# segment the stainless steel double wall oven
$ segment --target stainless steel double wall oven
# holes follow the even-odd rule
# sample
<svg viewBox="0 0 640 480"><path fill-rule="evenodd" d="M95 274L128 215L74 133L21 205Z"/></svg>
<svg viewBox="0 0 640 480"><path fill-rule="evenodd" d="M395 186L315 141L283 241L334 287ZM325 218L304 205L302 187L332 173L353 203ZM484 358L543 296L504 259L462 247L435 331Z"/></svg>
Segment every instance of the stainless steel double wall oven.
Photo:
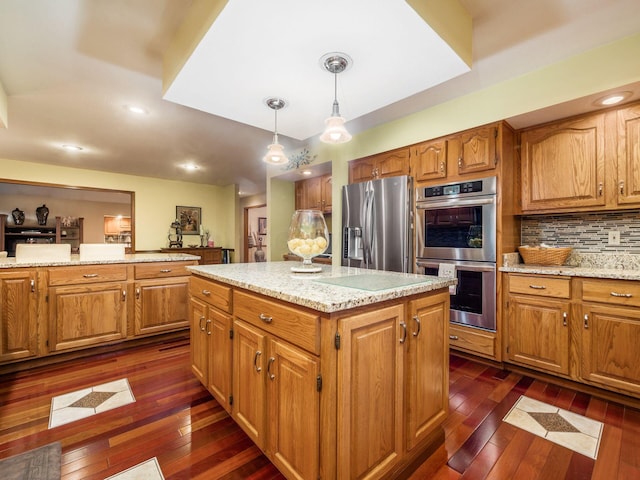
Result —
<svg viewBox="0 0 640 480"><path fill-rule="evenodd" d="M496 251L497 221L497 187L496 176L476 180L418 188L416 193L416 273L438 275L440 264L454 264L458 282L456 293L451 295L451 322L496 331Z"/></svg>

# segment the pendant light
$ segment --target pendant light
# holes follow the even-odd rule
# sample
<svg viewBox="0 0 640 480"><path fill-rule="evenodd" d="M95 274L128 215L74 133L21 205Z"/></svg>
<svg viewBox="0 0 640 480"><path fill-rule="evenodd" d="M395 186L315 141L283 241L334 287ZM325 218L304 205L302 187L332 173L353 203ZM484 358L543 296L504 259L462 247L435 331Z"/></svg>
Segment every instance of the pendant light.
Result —
<svg viewBox="0 0 640 480"><path fill-rule="evenodd" d="M337 74L342 72L350 65L350 60L345 54L337 53L333 53L324 55L321 60L322 65L327 71L334 74L334 101L331 116L325 120L325 129L319 139L325 143L337 144L349 142L352 137L345 127L345 119L339 114L339 105L337 99Z"/></svg>
<svg viewBox="0 0 640 480"><path fill-rule="evenodd" d="M263 158L263 161L268 164L278 165L287 163L288 159L285 154L282 145L278 143L277 124L277 114L278 110L284 108L286 104L284 100L279 98L268 98L265 103L268 107L274 110L275 114L275 126L274 130L273 143L268 146L268 150L266 154Z"/></svg>

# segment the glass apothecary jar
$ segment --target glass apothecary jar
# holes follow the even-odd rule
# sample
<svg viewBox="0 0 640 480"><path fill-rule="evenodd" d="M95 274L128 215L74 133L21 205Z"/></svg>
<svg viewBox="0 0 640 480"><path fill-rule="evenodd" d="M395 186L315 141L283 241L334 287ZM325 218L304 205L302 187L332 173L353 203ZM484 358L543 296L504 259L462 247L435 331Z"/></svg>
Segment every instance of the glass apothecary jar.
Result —
<svg viewBox="0 0 640 480"><path fill-rule="evenodd" d="M312 258L325 252L328 246L329 235L326 223L322 212L318 210L296 210L291 219L287 244L290 252L302 258L303 259L301 265L290 268L293 272L302 273L307 273L320 272L322 268L312 263Z"/></svg>

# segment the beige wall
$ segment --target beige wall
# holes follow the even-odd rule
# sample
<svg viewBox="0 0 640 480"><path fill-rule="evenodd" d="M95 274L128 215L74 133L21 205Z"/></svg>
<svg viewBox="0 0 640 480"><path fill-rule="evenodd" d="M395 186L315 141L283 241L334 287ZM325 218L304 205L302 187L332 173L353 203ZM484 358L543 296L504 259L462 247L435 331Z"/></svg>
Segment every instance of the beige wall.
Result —
<svg viewBox="0 0 640 480"><path fill-rule="evenodd" d="M221 187L160 179L37 164L16 160L0 159L0 169L3 178L22 181L133 191L135 195L135 210L136 250L156 250L167 246L167 237L169 226L175 219L176 205L202 207L202 222L205 229L209 229L217 246L234 248L236 241L234 237L237 220L235 215L237 202L235 185Z"/></svg>

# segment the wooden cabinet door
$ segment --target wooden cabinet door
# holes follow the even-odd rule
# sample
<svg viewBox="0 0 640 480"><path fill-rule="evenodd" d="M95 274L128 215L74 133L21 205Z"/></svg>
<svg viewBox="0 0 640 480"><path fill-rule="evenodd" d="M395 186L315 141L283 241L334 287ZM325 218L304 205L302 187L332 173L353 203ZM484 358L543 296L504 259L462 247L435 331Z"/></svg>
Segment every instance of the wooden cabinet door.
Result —
<svg viewBox="0 0 640 480"><path fill-rule="evenodd" d="M299 180L295 182L295 209L298 210L307 209L306 205L305 188L305 184L304 180Z"/></svg>
<svg viewBox="0 0 640 480"><path fill-rule="evenodd" d="M617 201L619 205L640 204L640 105L636 105L631 107L623 109L617 112L618 125L617 129L618 165Z"/></svg>
<svg viewBox="0 0 640 480"><path fill-rule="evenodd" d="M207 388L227 412L231 413L231 404L230 402L232 393L231 388L232 366L232 317L219 311L212 307L209 307L208 312L209 331L207 348L208 352L208 379Z"/></svg>
<svg viewBox="0 0 640 480"><path fill-rule="evenodd" d="M411 450L439 426L447 416L448 411L449 359L448 350L449 304L450 298L449 293L445 292L432 297L428 297L410 302L406 349L407 358L406 369L406 397L405 401L407 450Z"/></svg>
<svg viewBox="0 0 640 480"><path fill-rule="evenodd" d="M511 295L509 299L509 312L507 316L508 328L508 341L507 354L508 360L555 373L569 375L569 323L570 305L568 301L559 300L543 297Z"/></svg>
<svg viewBox="0 0 640 480"><path fill-rule="evenodd" d="M638 347L640 343L640 315L637 309L615 307L587 304L582 305L582 356L581 375L582 379L602 386L620 389L635 395L640 394L640 351Z"/></svg>
<svg viewBox="0 0 640 480"><path fill-rule="evenodd" d="M274 464L288 478L314 479L319 478L320 402L320 395L318 391L319 359L278 339L271 339L266 371L268 390L268 419L269 439L267 451Z"/></svg>
<svg viewBox="0 0 640 480"><path fill-rule="evenodd" d="M207 385L208 371L208 338L210 334L211 328L207 310L208 308L206 304L192 297L190 301L189 309L190 313L190 353L191 369L194 374L203 385Z"/></svg>
<svg viewBox="0 0 640 480"><path fill-rule="evenodd" d="M242 321L234 320L233 374L233 416L236 421L258 447L264 450L266 446L266 387L265 378L268 360L266 335L260 330Z"/></svg>
<svg viewBox="0 0 640 480"><path fill-rule="evenodd" d="M376 178L382 178L409 174L409 165L410 151L408 147L380 154L376 156Z"/></svg>
<svg viewBox="0 0 640 480"><path fill-rule="evenodd" d="M37 352L37 300L35 291L36 279L36 273L32 270L0 271L0 362L15 360L36 356Z"/></svg>
<svg viewBox="0 0 640 480"><path fill-rule="evenodd" d="M569 210L577 208L596 208L605 206L605 150L604 115L598 114L580 119L548 125L523 132L521 138L522 172L522 208L524 213L548 210Z"/></svg>
<svg viewBox="0 0 640 480"><path fill-rule="evenodd" d="M321 194L321 177L315 177L304 180L305 184L305 204L307 209L313 209L320 210L322 209Z"/></svg>
<svg viewBox="0 0 640 480"><path fill-rule="evenodd" d="M403 347L401 341L407 337L401 326L404 322L404 309L402 304L352 316L340 322L341 349L338 353L338 383L337 400L338 404L337 421L337 450L338 454L337 477L347 479L364 479L383 478L401 459L403 451L402 433L404 368Z"/></svg>
<svg viewBox="0 0 640 480"><path fill-rule="evenodd" d="M115 283L49 287L49 351L58 351L94 345L122 339L126 337L127 304L126 297L127 283Z"/></svg>
<svg viewBox="0 0 640 480"><path fill-rule="evenodd" d="M430 180L442 178L446 178L447 174L447 144L446 140L426 142L410 148L410 171L416 182L420 182Z"/></svg>
<svg viewBox="0 0 640 480"><path fill-rule="evenodd" d="M322 209L324 213L331 213L332 209L332 175L328 174L321 177L321 195Z"/></svg>
<svg viewBox="0 0 640 480"><path fill-rule="evenodd" d="M135 285L135 310L134 335L156 334L161 332L187 328L189 324L188 302L189 294L189 277L179 277L154 280L137 281Z"/></svg>
<svg viewBox="0 0 640 480"><path fill-rule="evenodd" d="M355 160L349 162L349 183L357 183L375 179L376 175L375 171L376 167L376 161L375 157L366 157L366 158Z"/></svg>
<svg viewBox="0 0 640 480"><path fill-rule="evenodd" d="M498 140L498 126L491 125L464 132L451 138L448 142L448 154L452 160L452 164L457 166L457 173L461 175L494 170L498 162L499 149L497 144Z"/></svg>

